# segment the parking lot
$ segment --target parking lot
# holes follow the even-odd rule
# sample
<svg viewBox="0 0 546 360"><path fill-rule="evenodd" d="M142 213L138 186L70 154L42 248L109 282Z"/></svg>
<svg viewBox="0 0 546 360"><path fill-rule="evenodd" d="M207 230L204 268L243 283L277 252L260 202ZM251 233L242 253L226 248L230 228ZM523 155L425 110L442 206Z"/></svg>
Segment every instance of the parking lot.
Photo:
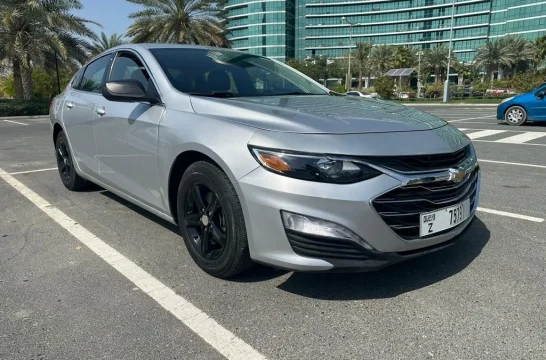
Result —
<svg viewBox="0 0 546 360"><path fill-rule="evenodd" d="M496 123L494 106L415 106L443 118L469 135L476 147L483 173L478 217L463 239L451 248L372 273L330 274L293 273L259 266L247 274L228 280L218 280L199 270L187 252L176 227L96 186L85 192L70 192L62 186L56 167L48 119L0 120L0 345L0 359L431 359L544 359L546 355L546 191L546 123L515 127Z"/></svg>

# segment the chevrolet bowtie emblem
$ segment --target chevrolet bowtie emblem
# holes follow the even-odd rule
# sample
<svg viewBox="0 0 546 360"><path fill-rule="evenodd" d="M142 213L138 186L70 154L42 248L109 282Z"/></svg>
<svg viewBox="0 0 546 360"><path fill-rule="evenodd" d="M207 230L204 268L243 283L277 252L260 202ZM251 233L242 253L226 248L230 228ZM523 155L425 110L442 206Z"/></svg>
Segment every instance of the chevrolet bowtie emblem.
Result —
<svg viewBox="0 0 546 360"><path fill-rule="evenodd" d="M462 170L458 169L451 168L447 171L449 171L449 177L448 181L456 182L460 182L461 181L465 178L466 174L466 172Z"/></svg>

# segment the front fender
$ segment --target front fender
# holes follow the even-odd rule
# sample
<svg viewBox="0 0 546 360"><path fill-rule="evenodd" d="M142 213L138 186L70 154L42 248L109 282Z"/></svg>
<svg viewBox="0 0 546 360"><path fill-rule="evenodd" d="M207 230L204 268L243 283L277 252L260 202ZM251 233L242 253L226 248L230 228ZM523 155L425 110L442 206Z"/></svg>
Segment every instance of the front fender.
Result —
<svg viewBox="0 0 546 360"><path fill-rule="evenodd" d="M178 156L184 152L193 151L201 153L212 159L226 174L234 186L245 212L244 198L238 180L259 166L248 150L247 144L254 133L254 128L225 121L221 119L199 115L192 112L185 112L177 110L167 109L159 127L158 152L158 167L160 191L164 208L170 213L169 198L169 178L173 164Z"/></svg>

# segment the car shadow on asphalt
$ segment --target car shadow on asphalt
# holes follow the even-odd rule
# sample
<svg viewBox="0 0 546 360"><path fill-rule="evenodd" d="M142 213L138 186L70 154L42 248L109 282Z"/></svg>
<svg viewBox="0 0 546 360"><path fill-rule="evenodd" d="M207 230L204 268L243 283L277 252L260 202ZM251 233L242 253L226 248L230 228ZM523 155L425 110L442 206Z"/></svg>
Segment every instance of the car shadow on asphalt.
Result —
<svg viewBox="0 0 546 360"><path fill-rule="evenodd" d="M490 232L480 219L476 218L461 240L452 246L434 253L400 263L374 272L356 273L308 273L294 272L277 288L297 295L324 300L348 300L388 298L425 287L450 277L465 269L479 254L490 238ZM119 203L176 234L180 235L178 227L131 203L111 192L93 184L85 191L97 191L101 194ZM287 274L289 271L277 269L257 264L254 268L227 280L229 281L247 283L267 281Z"/></svg>
<svg viewBox="0 0 546 360"><path fill-rule="evenodd" d="M278 288L290 293L311 298L325 300L353 300L390 298L431 285L450 277L465 269L480 253L489 240L490 232L481 219L477 218L460 241L452 246L434 253L400 263L375 272L359 273L294 273L283 283Z"/></svg>
<svg viewBox="0 0 546 360"><path fill-rule="evenodd" d="M100 188L101 194L123 205L142 216L160 225L174 233L180 235L179 227L165 220L134 204L130 202L107 190Z"/></svg>

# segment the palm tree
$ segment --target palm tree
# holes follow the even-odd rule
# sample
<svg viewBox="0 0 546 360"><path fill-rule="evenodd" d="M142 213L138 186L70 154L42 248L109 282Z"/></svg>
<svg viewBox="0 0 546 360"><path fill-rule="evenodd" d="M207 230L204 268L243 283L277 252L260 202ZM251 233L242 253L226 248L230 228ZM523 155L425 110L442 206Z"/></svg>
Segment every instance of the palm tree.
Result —
<svg viewBox="0 0 546 360"><path fill-rule="evenodd" d="M502 45L507 48L512 55L512 64L508 66L509 70L513 73L516 71L524 71L531 67L533 60L535 57L535 50L531 42L519 36L513 35L509 35L500 39ZM500 66L499 78L502 78L504 66Z"/></svg>
<svg viewBox="0 0 546 360"><path fill-rule="evenodd" d="M359 81L358 85L359 89L362 89L362 82L363 70L368 67L368 58L373 45L370 41L365 43L360 43L356 44L356 48L353 53L353 56L359 70ZM369 80L368 83L369 85Z"/></svg>
<svg viewBox="0 0 546 360"><path fill-rule="evenodd" d="M423 67L427 69L431 72L435 74L435 83L443 80L443 75L447 68L447 59L449 52L448 48L443 45L438 45L425 51L422 58L422 63Z"/></svg>
<svg viewBox="0 0 546 360"><path fill-rule="evenodd" d="M535 67L537 68L543 65L545 60L546 60L546 35L537 38L533 45L534 49L534 59Z"/></svg>
<svg viewBox="0 0 546 360"><path fill-rule="evenodd" d="M394 47L391 45L380 45L372 48L369 57L369 64L376 74L378 76L383 76L387 70L389 70L392 66L393 57L394 53Z"/></svg>
<svg viewBox="0 0 546 360"><path fill-rule="evenodd" d="M221 9L217 5L217 1L213 0L127 0L127 1L144 6L145 9L128 15L134 22L127 31L127 35L132 37L133 42L154 42L179 43L222 46L228 44L223 32L223 25L219 18Z"/></svg>
<svg viewBox="0 0 546 360"><path fill-rule="evenodd" d="M410 68L416 65L418 61L418 54L419 50L413 46L409 46L399 45L395 47L393 60L393 64L392 64L394 68Z"/></svg>
<svg viewBox="0 0 546 360"><path fill-rule="evenodd" d="M509 67L513 65L516 55L512 52L513 50L510 46L506 46L505 42L501 38L493 41L488 40L478 49L474 59L474 66L479 69L482 68L488 72L492 81L494 78L494 72L500 70L500 66Z"/></svg>
<svg viewBox="0 0 546 360"><path fill-rule="evenodd" d="M19 99L29 99L33 96L32 71L32 66L41 65L48 66L57 59L64 65L73 65L86 59L90 45L84 38L96 38L95 34L86 25L92 22L71 14L72 10L83 8L79 0L1 0L0 5L0 42L3 48L2 57L11 61L15 85L15 97Z"/></svg>
<svg viewBox="0 0 546 360"><path fill-rule="evenodd" d="M97 55L109 49L121 45L126 43L123 39L123 35L118 34L114 33L109 37L103 32L101 32L101 35L98 41L94 41L92 45L91 54L93 55Z"/></svg>

